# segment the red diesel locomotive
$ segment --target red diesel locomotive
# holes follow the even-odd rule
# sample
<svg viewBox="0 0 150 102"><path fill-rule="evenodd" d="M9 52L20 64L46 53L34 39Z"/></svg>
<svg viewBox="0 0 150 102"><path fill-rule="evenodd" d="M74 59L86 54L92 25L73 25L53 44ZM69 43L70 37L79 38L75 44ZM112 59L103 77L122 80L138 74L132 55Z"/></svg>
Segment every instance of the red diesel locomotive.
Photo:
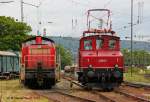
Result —
<svg viewBox="0 0 150 102"><path fill-rule="evenodd" d="M47 88L51 88L52 85L55 85L55 78L56 60L56 50L54 41L48 38L39 36L35 36L37 37L33 37L29 39L28 39L22 43L22 58L21 65L22 63L21 74L21 83L22 81L25 85L36 86L43 86Z"/></svg>
<svg viewBox="0 0 150 102"><path fill-rule="evenodd" d="M120 50L120 38L116 36L115 32L111 30L111 24L109 29L98 28L100 29L90 29L90 28L86 31L83 32L83 35L80 40L79 57L79 71L77 72L78 74L78 81L84 85L88 88L92 88L93 86L100 87L104 89L112 89L115 87L120 85L123 80L123 71L124 65L123 56ZM110 11L106 9L91 9L93 10L89 10L88 13L92 11L107 11L109 15Z"/></svg>

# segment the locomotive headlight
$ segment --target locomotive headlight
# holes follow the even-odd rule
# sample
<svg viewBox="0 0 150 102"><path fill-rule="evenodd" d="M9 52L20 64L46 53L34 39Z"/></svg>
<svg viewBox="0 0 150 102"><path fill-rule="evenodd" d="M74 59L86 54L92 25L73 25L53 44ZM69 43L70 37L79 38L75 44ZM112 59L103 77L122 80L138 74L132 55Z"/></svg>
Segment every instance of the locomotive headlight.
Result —
<svg viewBox="0 0 150 102"><path fill-rule="evenodd" d="M118 68L118 64L117 65L116 63L115 68Z"/></svg>
<svg viewBox="0 0 150 102"><path fill-rule="evenodd" d="M90 63L89 68L92 68L92 65Z"/></svg>
<svg viewBox="0 0 150 102"><path fill-rule="evenodd" d="M95 75L94 71L91 70L87 72L87 76L90 78L94 77L94 73Z"/></svg>
<svg viewBox="0 0 150 102"><path fill-rule="evenodd" d="M92 78L94 75L94 71L92 67L94 67L90 64L88 67L87 77L88 76L90 78Z"/></svg>
<svg viewBox="0 0 150 102"><path fill-rule="evenodd" d="M120 71L118 67L119 67L116 63L114 70L114 72L113 73L115 78L117 78L121 77L122 73Z"/></svg>

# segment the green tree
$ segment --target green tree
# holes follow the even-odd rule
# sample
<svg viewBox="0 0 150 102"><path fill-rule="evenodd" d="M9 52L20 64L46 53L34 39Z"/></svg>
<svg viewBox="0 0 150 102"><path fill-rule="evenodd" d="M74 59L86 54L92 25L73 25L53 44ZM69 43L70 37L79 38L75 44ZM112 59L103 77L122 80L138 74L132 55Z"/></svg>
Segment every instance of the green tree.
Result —
<svg viewBox="0 0 150 102"><path fill-rule="evenodd" d="M142 67L146 66L150 64L150 60L148 59L150 59L150 55L149 52L142 50L136 50L134 51L133 52L133 63L135 66ZM131 63L131 54L130 50L124 49L123 48L122 52L124 56L125 65L127 65L127 66L131 64L130 61Z"/></svg>
<svg viewBox="0 0 150 102"><path fill-rule="evenodd" d="M127 49L123 49L121 50L122 52L124 57L125 65L125 66L129 66L131 61L130 60L130 51Z"/></svg>
<svg viewBox="0 0 150 102"><path fill-rule="evenodd" d="M26 24L27 23L19 22L13 18L10 17L0 16L0 43L1 47L0 45L0 50L8 50L19 51L21 46L20 46L22 41L24 40L28 37L27 33L31 32L31 27Z"/></svg>
<svg viewBox="0 0 150 102"><path fill-rule="evenodd" d="M64 67L68 65L72 65L72 55L70 51L70 50L65 49L62 45L58 45L57 48L57 55L59 55L60 53L61 59L61 66L63 70L64 68Z"/></svg>

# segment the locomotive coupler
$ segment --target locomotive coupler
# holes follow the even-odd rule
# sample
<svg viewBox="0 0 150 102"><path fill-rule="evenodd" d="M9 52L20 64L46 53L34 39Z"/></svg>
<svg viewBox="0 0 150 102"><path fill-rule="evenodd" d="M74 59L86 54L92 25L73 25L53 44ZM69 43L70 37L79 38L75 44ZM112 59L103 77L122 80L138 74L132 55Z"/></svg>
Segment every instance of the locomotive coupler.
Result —
<svg viewBox="0 0 150 102"><path fill-rule="evenodd" d="M43 63L39 62L37 64L37 81L39 85L42 85L43 81L42 68L42 64Z"/></svg>
<svg viewBox="0 0 150 102"><path fill-rule="evenodd" d="M105 82L105 75L106 74L102 73L102 82Z"/></svg>

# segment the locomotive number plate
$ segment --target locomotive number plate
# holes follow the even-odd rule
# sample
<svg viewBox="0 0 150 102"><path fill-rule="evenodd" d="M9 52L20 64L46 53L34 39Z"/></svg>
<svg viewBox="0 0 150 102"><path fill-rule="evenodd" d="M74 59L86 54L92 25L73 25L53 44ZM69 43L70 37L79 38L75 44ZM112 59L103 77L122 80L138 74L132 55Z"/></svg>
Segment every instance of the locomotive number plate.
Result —
<svg viewBox="0 0 150 102"><path fill-rule="evenodd" d="M99 59L98 62L107 62L107 60L105 59Z"/></svg>

